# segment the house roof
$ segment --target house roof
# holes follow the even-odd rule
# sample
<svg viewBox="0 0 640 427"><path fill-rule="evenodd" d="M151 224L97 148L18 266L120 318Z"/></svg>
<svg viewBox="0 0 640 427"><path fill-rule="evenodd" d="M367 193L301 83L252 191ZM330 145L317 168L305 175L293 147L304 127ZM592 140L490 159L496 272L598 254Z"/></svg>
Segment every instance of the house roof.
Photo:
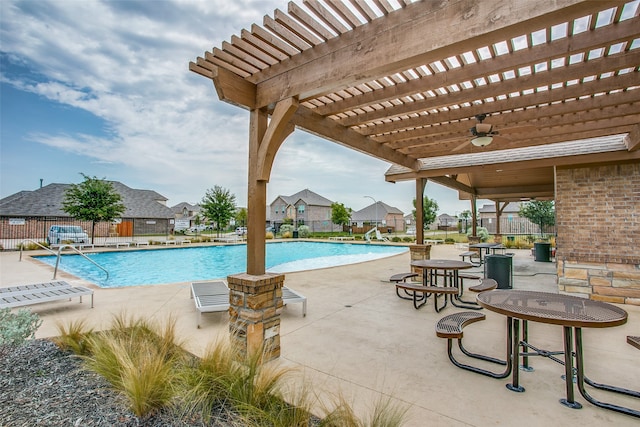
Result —
<svg viewBox="0 0 640 427"><path fill-rule="evenodd" d="M582 0L528 1L524 0L442 1L371 1L336 0L328 2L289 2L287 12L279 10L265 16L262 25L255 24L190 63L191 70L213 81L219 99L246 109L264 109L278 119L285 117L295 127L391 163L385 177L388 182L428 178L459 191L460 199L483 198L498 201L517 201L521 197L554 198L553 167L640 161L640 18L638 1ZM473 127L478 133L484 125L493 136L492 144L480 148L471 144Z"/></svg>
<svg viewBox="0 0 640 427"><path fill-rule="evenodd" d="M437 216L438 220L439 220L442 222L443 220L452 221L456 221L457 219L456 217L445 213L444 213Z"/></svg>
<svg viewBox="0 0 640 427"><path fill-rule="evenodd" d="M32 191L22 191L6 197L0 200L0 215L5 216L69 216L61 209L65 192L72 184L65 184L53 183ZM165 205L167 199L155 191L133 189L117 181L110 181L114 189L121 197L126 209L122 216L128 218L173 218L173 211Z"/></svg>
<svg viewBox="0 0 640 427"><path fill-rule="evenodd" d="M503 208L502 213L518 213L520 209L521 203L519 202L510 202ZM496 213L496 209L495 204L485 204L480 208L478 210L479 213Z"/></svg>
<svg viewBox="0 0 640 427"><path fill-rule="evenodd" d="M174 213L175 214L182 214L183 211L185 207L186 207L189 212L199 212L201 209L200 205L197 204L193 205L186 202L181 202L171 207L171 209Z"/></svg>
<svg viewBox="0 0 640 427"><path fill-rule="evenodd" d="M299 201L303 201L307 206L321 206L330 207L333 202L330 200L308 189L304 189L290 196L283 196L281 195L277 197L285 201L288 205L296 205Z"/></svg>
<svg viewBox="0 0 640 427"><path fill-rule="evenodd" d="M358 211L352 213L351 218L353 221L376 220L380 220L384 219L389 214L395 214L404 215L402 211L395 207L390 206L381 201L377 201L377 202L366 207Z"/></svg>

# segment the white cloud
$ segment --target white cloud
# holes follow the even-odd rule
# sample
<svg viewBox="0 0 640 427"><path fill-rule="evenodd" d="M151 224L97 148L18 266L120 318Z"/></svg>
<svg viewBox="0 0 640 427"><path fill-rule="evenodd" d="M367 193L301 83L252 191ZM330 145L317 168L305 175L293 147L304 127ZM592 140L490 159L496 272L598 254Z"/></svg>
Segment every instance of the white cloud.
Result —
<svg viewBox="0 0 640 427"><path fill-rule="evenodd" d="M0 33L3 53L32 69L32 74L18 77L2 75L3 82L62 104L90 112L107 123L109 136L63 133L48 135L33 133L30 138L50 147L89 157L94 165L108 165L109 177L134 187L153 189L170 198L169 204L200 201L206 190L218 184L236 193L238 204L246 205L248 113L218 101L211 82L189 71L188 62L254 23L261 24L263 16L278 8L286 10L286 0L146 1L109 2L105 1L36 1L3 1L0 7ZM387 184L383 175L389 164L296 130L283 145L276 158L269 187L268 200L306 188L358 210L372 202L363 195L370 195L409 213L415 192L413 183ZM447 191L445 201L435 197L443 211L468 210L468 202L458 202L456 192Z"/></svg>

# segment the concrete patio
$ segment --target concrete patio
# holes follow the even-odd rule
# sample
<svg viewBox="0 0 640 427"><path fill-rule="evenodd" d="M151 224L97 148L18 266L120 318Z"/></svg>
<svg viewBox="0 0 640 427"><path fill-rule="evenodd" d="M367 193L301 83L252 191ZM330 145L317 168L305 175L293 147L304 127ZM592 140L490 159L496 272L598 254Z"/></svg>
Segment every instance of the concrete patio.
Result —
<svg viewBox="0 0 640 427"><path fill-rule="evenodd" d="M638 425L638 419L596 407L587 402L576 392L576 400L584 405L580 410L567 409L557 401L564 396L563 367L547 358L530 358L534 372L521 372L521 383L526 389L526 393L515 393L504 388L510 379L496 380L456 368L446 357L446 340L435 337L434 326L438 319L459 309L450 306L436 314L431 303L416 311L411 302L397 298L394 286L387 281L392 274L409 271L409 253L381 260L342 267L286 274L285 284L308 297L308 315L302 318L300 304L288 305L282 313L280 362L299 371L299 381L309 381L328 403L340 392L352 403L357 413L366 414L380 395L390 396L401 404L410 407L406 426L477 426L500 425L535 426L561 422L568 425L627 426ZM178 330L190 351L199 354L218 336L226 336L228 328L227 313L203 315L201 330L196 328L197 317L193 302L189 297L189 283L182 283L114 289L103 289L60 272L57 277L76 285L92 286L95 290L95 308L91 309L88 303L62 301L32 306L44 321L36 337L51 337L57 334L56 323L85 318L90 325L98 329L107 325L112 316L121 312L164 319L171 315L175 317ZM626 335L640 335L640 307L625 305L630 318L625 325L613 328L583 330L587 374L595 381L640 390L640 352L626 343ZM469 350L504 358L505 346L505 317L484 310L488 319L465 328L465 344ZM514 260L514 288L557 292L554 263L536 263L528 250L516 250ZM52 268L26 257L19 263L17 252L2 252L0 256L0 287L52 280ZM530 323L530 341L542 348L562 349L562 332L559 326ZM596 398L640 410L639 400L595 390L592 394ZM460 250L450 245L432 246L431 258L459 259ZM478 267L469 272L481 272Z"/></svg>

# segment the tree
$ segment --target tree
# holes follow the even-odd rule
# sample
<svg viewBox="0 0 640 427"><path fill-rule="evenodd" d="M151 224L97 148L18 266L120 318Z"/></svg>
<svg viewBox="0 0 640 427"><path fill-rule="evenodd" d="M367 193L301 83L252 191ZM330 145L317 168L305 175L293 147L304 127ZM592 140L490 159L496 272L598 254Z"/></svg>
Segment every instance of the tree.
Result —
<svg viewBox="0 0 640 427"><path fill-rule="evenodd" d="M248 213L246 208L240 208L242 209L238 210L235 216L236 225L245 226L246 226L247 223Z"/></svg>
<svg viewBox="0 0 640 427"><path fill-rule="evenodd" d="M543 230L546 225L555 225L555 218L554 201L530 201L520 206L519 215L538 225L540 230L540 235L543 236Z"/></svg>
<svg viewBox="0 0 640 427"><path fill-rule="evenodd" d="M436 201L424 196L423 199L423 227L426 228L431 224L434 223L437 217L438 205ZM414 217L417 222L416 211L415 208L412 212ZM416 199L413 199L413 206L416 207Z"/></svg>
<svg viewBox="0 0 640 427"><path fill-rule="evenodd" d="M235 199L235 195L231 194L230 191L219 186L214 186L214 189L208 189L201 203L201 211L205 217L214 222L219 235L221 230L227 226L231 218L233 218L236 210Z"/></svg>
<svg viewBox="0 0 640 427"><path fill-rule="evenodd" d="M341 203L331 203L331 219L333 224L345 226L349 224L351 217L352 209L346 207Z"/></svg>
<svg viewBox="0 0 640 427"><path fill-rule="evenodd" d="M81 174L85 180L79 184L72 184L65 192L63 202L63 211L67 213L76 219L84 221L91 221L92 225L91 240L93 244L95 230L95 226L97 222L110 222L119 217L125 212L126 207L121 202L121 196L114 189L111 182L95 177L91 177Z"/></svg>

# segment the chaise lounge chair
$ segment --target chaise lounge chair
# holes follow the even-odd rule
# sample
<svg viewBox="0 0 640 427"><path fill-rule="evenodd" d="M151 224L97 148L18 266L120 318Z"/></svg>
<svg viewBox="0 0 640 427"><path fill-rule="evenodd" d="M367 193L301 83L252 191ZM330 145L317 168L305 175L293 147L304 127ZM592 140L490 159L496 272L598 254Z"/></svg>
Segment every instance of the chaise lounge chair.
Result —
<svg viewBox="0 0 640 427"><path fill-rule="evenodd" d="M49 282L46 282L24 285L13 286L11 287L0 288L0 295L2 295L11 292L24 292L38 290L55 288L64 287L71 287L71 285L65 281L53 281Z"/></svg>
<svg viewBox="0 0 640 427"><path fill-rule="evenodd" d="M0 308L12 308L66 299L70 299L78 296L82 304L82 296L87 295L91 295L91 309L94 306L93 299L94 290L79 286L73 287L66 282L62 281L54 281L52 282L41 283L30 285L24 285L5 288L0 288Z"/></svg>
<svg viewBox="0 0 640 427"><path fill-rule="evenodd" d="M229 290L226 284L221 281L216 281L214 282L195 282L191 284L191 296L194 300L196 309L198 313L197 323L197 327L200 328L201 313L217 312L228 311L230 304Z"/></svg>
<svg viewBox="0 0 640 427"><path fill-rule="evenodd" d="M306 297L291 289L287 287L283 286L282 289L282 294L283 304L292 303L302 302L303 308L303 317L306 317L306 313L307 301Z"/></svg>
<svg viewBox="0 0 640 427"><path fill-rule="evenodd" d="M228 311L230 306L229 297L229 289L225 283L221 281L213 282L195 282L191 284L191 296L194 300L198 316L197 324L200 329L201 313L217 312ZM303 308L303 316L306 316L307 304L307 298L298 292L286 287L282 287L282 294L283 304L302 302Z"/></svg>

